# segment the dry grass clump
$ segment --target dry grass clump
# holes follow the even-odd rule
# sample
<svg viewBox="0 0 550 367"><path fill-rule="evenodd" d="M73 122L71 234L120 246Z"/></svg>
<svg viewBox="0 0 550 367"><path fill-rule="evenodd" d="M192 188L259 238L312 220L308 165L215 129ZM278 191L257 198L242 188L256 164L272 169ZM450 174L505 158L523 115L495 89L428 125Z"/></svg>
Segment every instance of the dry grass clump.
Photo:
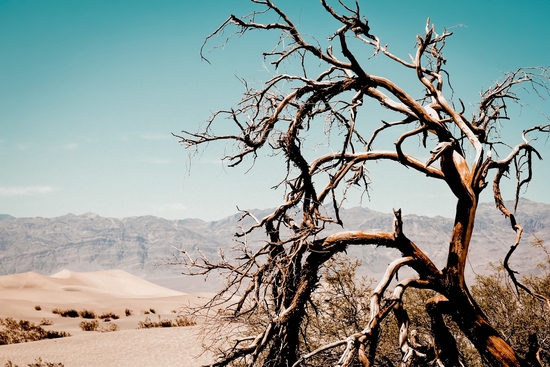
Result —
<svg viewBox="0 0 550 367"><path fill-rule="evenodd" d="M78 313L81 318L90 319L95 319L96 317L96 315L94 311L92 310L88 310L84 309L78 312Z"/></svg>
<svg viewBox="0 0 550 367"><path fill-rule="evenodd" d="M106 312L99 316L97 316L101 319L104 319L106 321L110 321L110 319L119 319L119 316L115 314L112 312Z"/></svg>
<svg viewBox="0 0 550 367"><path fill-rule="evenodd" d="M34 363L27 364L28 367L64 367L64 364L60 363L44 362L41 358L37 358ZM4 367L20 367L10 361L6 362L8 363L5 363Z"/></svg>
<svg viewBox="0 0 550 367"><path fill-rule="evenodd" d="M74 318L79 317L79 312L74 309L61 310L61 309L56 308L52 310L52 313L57 314L63 317L69 317Z"/></svg>
<svg viewBox="0 0 550 367"><path fill-rule="evenodd" d="M53 325L53 321L49 320L50 319L43 318L40 322L39 326L48 326Z"/></svg>
<svg viewBox="0 0 550 367"><path fill-rule="evenodd" d="M84 331L90 331L109 332L118 331L119 329L118 325L114 324L110 324L107 326L99 326L99 322L96 320L92 320L94 321L83 321L79 324L80 328Z"/></svg>
<svg viewBox="0 0 550 367"><path fill-rule="evenodd" d="M43 327L26 320L20 320L18 321L9 317L5 319L0 318L0 345L12 344L49 339L65 337L71 336L70 334L65 332L46 330L42 328Z"/></svg>
<svg viewBox="0 0 550 367"><path fill-rule="evenodd" d="M39 305L35 305L34 309L35 307L35 310L40 311L41 310L41 306Z"/></svg>
<svg viewBox="0 0 550 367"><path fill-rule="evenodd" d="M57 314L63 317L69 317L74 318L79 317L87 319L94 319L98 318L102 319L107 322L113 319L119 319L119 316L112 312L105 312L100 315L96 315L94 311L85 309L78 311L74 309L61 310L61 309L56 308L52 310L52 313Z"/></svg>
<svg viewBox="0 0 550 367"><path fill-rule="evenodd" d="M165 327L180 327L191 326L196 325L196 322L190 318L186 316L182 317L178 317L174 320L164 319L161 320L159 314L159 320L156 322L152 321L149 317L146 317L144 321L140 321L138 324L138 329L158 328Z"/></svg>
<svg viewBox="0 0 550 367"><path fill-rule="evenodd" d="M131 309L127 308L126 307L125 312L126 317L132 316L133 315L133 311Z"/></svg>
<svg viewBox="0 0 550 367"><path fill-rule="evenodd" d="M175 326L177 327L181 327L192 326L196 325L196 322L190 318L186 317L188 316L185 316L181 317L177 317L175 320Z"/></svg>
<svg viewBox="0 0 550 367"><path fill-rule="evenodd" d="M95 331L99 328L99 324L97 320L92 320L94 321L84 321L80 322L79 327L84 331Z"/></svg>
<svg viewBox="0 0 550 367"><path fill-rule="evenodd" d="M101 332L114 332L119 330L119 326L117 324L111 323L112 324L108 324L108 326L103 326L98 330Z"/></svg>

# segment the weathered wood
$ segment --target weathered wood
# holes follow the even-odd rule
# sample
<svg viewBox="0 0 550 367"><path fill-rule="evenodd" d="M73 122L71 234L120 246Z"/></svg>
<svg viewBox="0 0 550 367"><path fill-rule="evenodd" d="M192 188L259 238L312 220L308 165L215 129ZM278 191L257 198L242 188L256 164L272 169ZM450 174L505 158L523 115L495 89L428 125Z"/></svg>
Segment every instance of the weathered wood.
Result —
<svg viewBox="0 0 550 367"><path fill-rule="evenodd" d="M221 141L234 143L234 150L224 157L230 167L241 164L248 157L254 160L260 154L282 156L287 172L279 181L285 188L285 199L273 212L242 231L238 236L241 246L236 260L225 258L215 263L205 256L198 260L187 258L190 272L208 273L223 270L228 274L228 283L206 307L219 306L231 301L234 305L231 321L257 317L251 336L225 347L216 366L237 362L250 366L296 366L336 348L343 348L337 366L349 366L356 361L369 367L375 362L381 321L393 312L401 329L398 342L407 365L413 355L428 364L434 362L449 366L460 366L458 346L441 316L447 314L452 318L488 363L494 366L525 366L516 353L488 322L469 292L464 276L474 226L479 195L487 186L488 176L494 172L493 193L498 209L509 218L517 237L515 247L521 242L521 229L502 200L499 181L507 171L516 169L519 190L531 181L531 160L539 155L526 137L519 145L505 144L493 133L500 118L506 118L506 98L517 99L514 87L523 84L548 91L549 76L546 69L518 69L485 91L470 120L466 119L464 103L451 101L445 88L449 84L442 51L451 33L437 34L428 19L425 34L417 36L417 52L409 61L392 54L371 30L356 1L353 8L342 3L342 14L322 0L321 5L339 24L326 49L304 36L286 13L269 0L252 0L259 10L244 17L231 16L206 39L205 44L234 26L239 35L251 30L280 33L279 43L263 54L276 67L274 76L259 89L247 88L238 108L216 112L201 132L176 135L185 146L192 148ZM396 170L406 168L432 179L443 180L456 198L455 222L449 237L447 263L440 270L419 247L407 238L400 211L395 211L395 226L381 231L344 231L326 236L322 233L328 222L343 225L338 212L349 187L358 186L367 192L369 185L367 163L393 161L401 164L388 169L389 176ZM398 249L402 256L388 266L386 274L373 292L369 317L362 331L350 331L346 339L333 341L314 350L304 350L303 324L308 318L306 306L318 286L320 268L337 253L344 252L348 246L380 246ZM431 318L436 361L429 361L413 342L402 295L408 287L429 288L438 294L425 305ZM370 73L367 62L357 57L350 41L353 36L390 63L408 70L425 92L425 98L419 99L386 76ZM396 121L368 124L364 100L370 100L402 117ZM330 150L317 154L304 147L316 146L314 129L324 130L331 139ZM418 276L399 282L391 296L386 291L403 265L412 268ZM426 161L404 150L405 142L414 136L424 145L420 157L432 156ZM255 247L246 243L249 233L265 229L267 242ZM395 145L380 149L380 134L400 130ZM279 73L278 66L297 61L296 74ZM312 60L324 70L311 78L305 70ZM493 159L492 150L512 145L501 161ZM224 126L223 133L216 133L216 122L226 116L234 128ZM550 133L550 124L530 128L523 133ZM327 215L324 205L331 207L333 215ZM437 143L435 147L427 147L430 138ZM244 211L243 218L252 217L252 213ZM387 358L380 363L392 365Z"/></svg>

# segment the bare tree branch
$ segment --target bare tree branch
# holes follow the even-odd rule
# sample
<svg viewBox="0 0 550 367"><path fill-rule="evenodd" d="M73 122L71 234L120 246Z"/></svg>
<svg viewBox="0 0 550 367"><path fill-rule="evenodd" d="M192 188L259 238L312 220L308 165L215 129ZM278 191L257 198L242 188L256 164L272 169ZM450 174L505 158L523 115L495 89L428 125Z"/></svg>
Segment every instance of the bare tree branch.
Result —
<svg viewBox="0 0 550 367"><path fill-rule="evenodd" d="M357 1L353 7L341 0L334 4L321 0L321 5L338 28L323 43L304 35L289 15L270 0L252 0L257 10L242 17L232 15L207 37L200 51L203 59L205 47L226 32L240 36L251 30L278 33L279 39L263 55L274 76L256 89L242 81L246 91L236 108L216 112L198 132L184 131L176 137L188 148L198 149L211 143L230 142L233 148L223 157L230 168L261 155L281 157L287 172L275 182L286 191L282 203L264 218L256 218L250 211L242 211L242 219L251 218L253 224L242 225L237 236L237 256L229 259L222 250L216 261L202 254L194 260L184 248L181 253L190 273L205 275L222 271L228 282L205 307L208 311L224 306L223 320L230 325L248 325L247 331L224 346L214 367L231 364L272 367L284 365L298 366L327 353L339 353L337 366L350 366L355 363L370 367L375 361L381 323L392 311L401 330L397 342L405 366L427 357L417 345L402 295L408 287L426 288L437 294L426 304L432 323L433 346L438 365L460 365L458 347L442 317L449 316L489 363L496 366L519 366L525 363L489 323L470 294L464 276L480 194L493 176L493 194L497 208L509 219L517 237L504 262L515 286L537 297L537 293L520 283L509 265L512 254L521 241L522 229L506 206L501 193L501 178L509 175L516 178L516 206L521 191L533 180L533 157L541 158L528 134L550 134L550 124L535 126L524 131L519 144L505 141L498 133L500 121L509 119L507 103L520 101L518 87L528 88L544 99L550 94L548 68L524 68L508 73L483 93L473 111L468 111L461 99L455 100L449 73L445 68L444 49L452 34L446 30L438 34L428 18L424 33L416 38L417 50L409 61L393 53L372 30ZM368 166L383 161L398 162L389 172L405 167L425 176L443 181L456 198L455 221L449 237L446 266L439 270L429 257L406 236L400 211L395 211L394 230L326 232L332 223L345 226L338 212L352 185L369 194ZM310 348L303 330L308 317L308 306L319 284L319 270L334 256L350 246L375 246L398 249L402 256L390 264L371 296L370 315L357 331L347 333L346 337ZM375 75L368 61L358 55L357 45L409 72L424 94L419 97L386 75ZM396 284L392 293L388 290L401 267L411 268L418 275ZM392 115L386 121L371 121L373 104ZM412 153L407 144L412 136L420 139L420 153ZM265 241L249 243L250 235L264 230ZM296 73L283 73L278 70L287 63ZM395 144L388 144L382 136L393 133ZM315 63L317 78L307 76ZM225 117L230 123L217 130ZM467 111L473 114L469 121L464 115Z"/></svg>

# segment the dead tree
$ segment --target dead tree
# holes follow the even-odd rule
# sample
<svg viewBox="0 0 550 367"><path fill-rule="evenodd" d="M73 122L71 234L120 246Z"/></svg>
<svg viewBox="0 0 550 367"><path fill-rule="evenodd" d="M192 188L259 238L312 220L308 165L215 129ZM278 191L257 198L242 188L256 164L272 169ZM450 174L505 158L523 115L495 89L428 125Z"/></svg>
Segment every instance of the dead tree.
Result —
<svg viewBox="0 0 550 367"><path fill-rule="evenodd" d="M244 17L230 16L204 43L233 28L238 35L251 30L280 33L279 42L264 55L277 72L258 89L248 86L240 103L233 109L216 112L199 133L186 131L177 136L186 147L193 148L219 141L231 142L235 150L224 158L230 167L255 159L258 154L280 155L287 174L279 179L285 190L285 200L269 216L257 219L245 211L243 217L252 217L256 222L237 235L241 242L241 255L234 260L223 256L217 263L205 257L186 260L194 273L207 273L218 270L227 270L228 284L208 305L215 306L231 300L232 306L223 315L238 323L261 313L261 320L255 323L255 334L235 337L233 343L227 343L213 367L236 363L249 366L299 366L323 351L338 349L342 353L337 366L349 366L356 362L368 367L374 363L381 319L394 316L402 327L398 343L403 355L403 364L422 355L412 342L402 296L409 286L430 289L439 294L426 304L431 323L437 365L455 366L460 364L456 345L442 315L452 318L488 364L495 366L528 366L488 322L469 292L464 276L480 193L487 188L490 178L496 207L508 218L517 238L509 253L520 243L522 228L502 199L500 185L502 177L517 178L516 200L520 189L532 180L532 160L541 157L532 145L531 135L550 132L550 125L542 124L525 130L515 143L502 141L498 130L502 121L508 119L507 104L518 101L517 85L531 88L541 95L548 93L549 71L543 68L523 68L508 73L481 94L481 99L468 114L462 101L449 99L450 81L445 69L444 46L451 33L446 31L438 34L428 19L424 35L417 36L416 53L405 58L393 54L370 29L367 19L362 16L358 2L351 8L338 1L341 11L321 0L321 5L340 25L324 44L302 33L289 17L270 0L252 0L258 10ZM444 181L456 198L455 220L448 245L447 263L440 270L421 249L407 237L403 229L400 210L395 211L395 226L386 232L344 231L326 236L322 232L328 222L340 224L339 207L349 187L355 184L368 191L367 165L377 161L394 161L391 170L410 169L429 179ZM402 255L389 265L385 275L372 294L370 319L363 321L363 329L342 340L336 340L308 353L303 353L300 329L306 317L306 305L318 283L320 269L327 260L351 246L374 246L398 249ZM409 92L386 76L375 75L369 71L368 57L357 57L367 47L370 56L386 58L387 62L408 70L417 83L418 89ZM330 136L330 151L314 157L303 149L318 130ZM394 121L370 121L364 100L370 100L402 118ZM399 281L392 293L387 289L401 267L413 268L417 276ZM406 151L405 142L417 138L429 159L423 160ZM264 230L268 239L256 248L247 243L246 236L257 230ZM399 130L395 143L381 149L380 136ZM233 125L234 133L216 134L216 126L223 121ZM284 63L296 66L296 75L278 72ZM312 78L310 64L318 72Z"/></svg>

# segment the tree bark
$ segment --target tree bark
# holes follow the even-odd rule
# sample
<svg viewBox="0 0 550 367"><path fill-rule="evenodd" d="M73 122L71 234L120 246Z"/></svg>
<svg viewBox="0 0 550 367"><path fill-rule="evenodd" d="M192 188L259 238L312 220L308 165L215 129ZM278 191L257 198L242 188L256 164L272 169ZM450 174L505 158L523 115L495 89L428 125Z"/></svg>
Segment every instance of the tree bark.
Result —
<svg viewBox="0 0 550 367"><path fill-rule="evenodd" d="M454 312L450 313L453 319L479 352L484 360L492 366L498 366L507 367L512 366L517 367L522 366L526 366L512 348L503 339L499 334L489 323L466 289L454 288L449 296L450 303L454 305Z"/></svg>
<svg viewBox="0 0 550 367"><path fill-rule="evenodd" d="M478 199L477 195L471 195L474 191L466 190L469 195L458 200L454 226L449 251L447 266L444 271L445 275L444 282L445 293L452 306L449 312L453 319L468 338L472 342L483 358L492 366L522 366L520 359L513 349L503 339L495 329L490 325L482 311L471 296L464 279L465 268L470 242L474 227Z"/></svg>
<svg viewBox="0 0 550 367"><path fill-rule="evenodd" d="M231 274L228 286L218 293L217 300L234 297L233 288L239 289L250 279L235 311L235 316L254 314L267 318L264 329L247 345L238 344L220 358L219 366L244 358L247 364L274 367L298 364L325 350L346 345L339 364L349 367L358 359L366 366L374 362L378 332L379 322L386 317L390 306L402 301L402 291L392 299L384 293L397 274L391 269L405 264L418 273L416 285L433 290L443 297L428 304L439 356L446 365L459 365L457 347L444 322L443 313L450 315L488 363L494 366L521 366L526 365L490 324L471 296L465 283L465 271L480 192L485 188L488 171L497 170L492 191L500 211L507 215L500 193L500 179L504 173L515 169L517 182L516 200L521 188L530 182L532 154L538 155L524 134L531 132L550 133L550 124L537 126L524 131L523 142L506 154L501 151L512 145L495 135L502 118L508 119L506 100L518 101L516 84L527 83L540 95L550 91L549 69L527 68L508 73L483 93L470 121L465 118L466 107L461 101L445 100L444 91L450 83L442 51L450 32L438 34L428 18L425 35L417 35L416 56L404 59L390 53L377 36L371 33L367 19L362 16L358 1L353 9L340 1L342 15L323 0L321 5L340 25L324 46L302 35L286 13L269 0L252 2L263 8L244 17L231 16L204 41L213 40L231 26L236 26L238 35L254 30L281 32L278 44L263 54L275 68L273 77L259 89L248 87L237 109L217 111L203 129L196 133L184 131L180 139L188 148L220 141L233 142L235 150L224 157L231 167L264 154L284 157L286 173L275 186L285 186L284 202L261 221L246 212L256 223L241 233L243 256L233 263L224 259L219 264L201 257L202 263L191 259L190 264L206 274L223 268ZM326 225L335 223L344 226L338 213L350 187L358 185L368 194L370 181L367 163L391 160L428 177L445 181L457 200L455 220L449 243L446 267L441 270L402 233L400 213L395 212L398 225L393 232L348 231L325 235ZM335 254L352 245L375 245L398 249L404 257L389 265L387 275L374 292L370 319L365 329L348 338L330 343L305 356L300 356L300 326L306 315L306 305L318 282L320 266ZM357 56L352 38L358 38L360 42L397 65L413 71L422 86L423 94L409 93L398 84L383 75L374 75ZM372 131L367 119L357 119L358 114L372 106L363 103L364 98L401 116L398 121L387 122ZM270 240L256 250L250 250L245 237L254 230L264 227ZM417 156L408 152L406 140L412 137L421 139L424 151ZM377 138L383 129L397 133L396 143L389 145ZM234 124L216 132L214 122L224 116ZM312 78L306 70L312 62L320 62L321 73ZM427 161L426 143L431 136L438 142ZM284 74L278 66L288 61L297 73ZM323 204L331 194L333 214L327 215ZM329 143L314 140L321 126ZM404 343L409 335L405 327L399 341ZM492 159L493 154L506 157L498 162ZM459 101L463 111L455 110Z"/></svg>

